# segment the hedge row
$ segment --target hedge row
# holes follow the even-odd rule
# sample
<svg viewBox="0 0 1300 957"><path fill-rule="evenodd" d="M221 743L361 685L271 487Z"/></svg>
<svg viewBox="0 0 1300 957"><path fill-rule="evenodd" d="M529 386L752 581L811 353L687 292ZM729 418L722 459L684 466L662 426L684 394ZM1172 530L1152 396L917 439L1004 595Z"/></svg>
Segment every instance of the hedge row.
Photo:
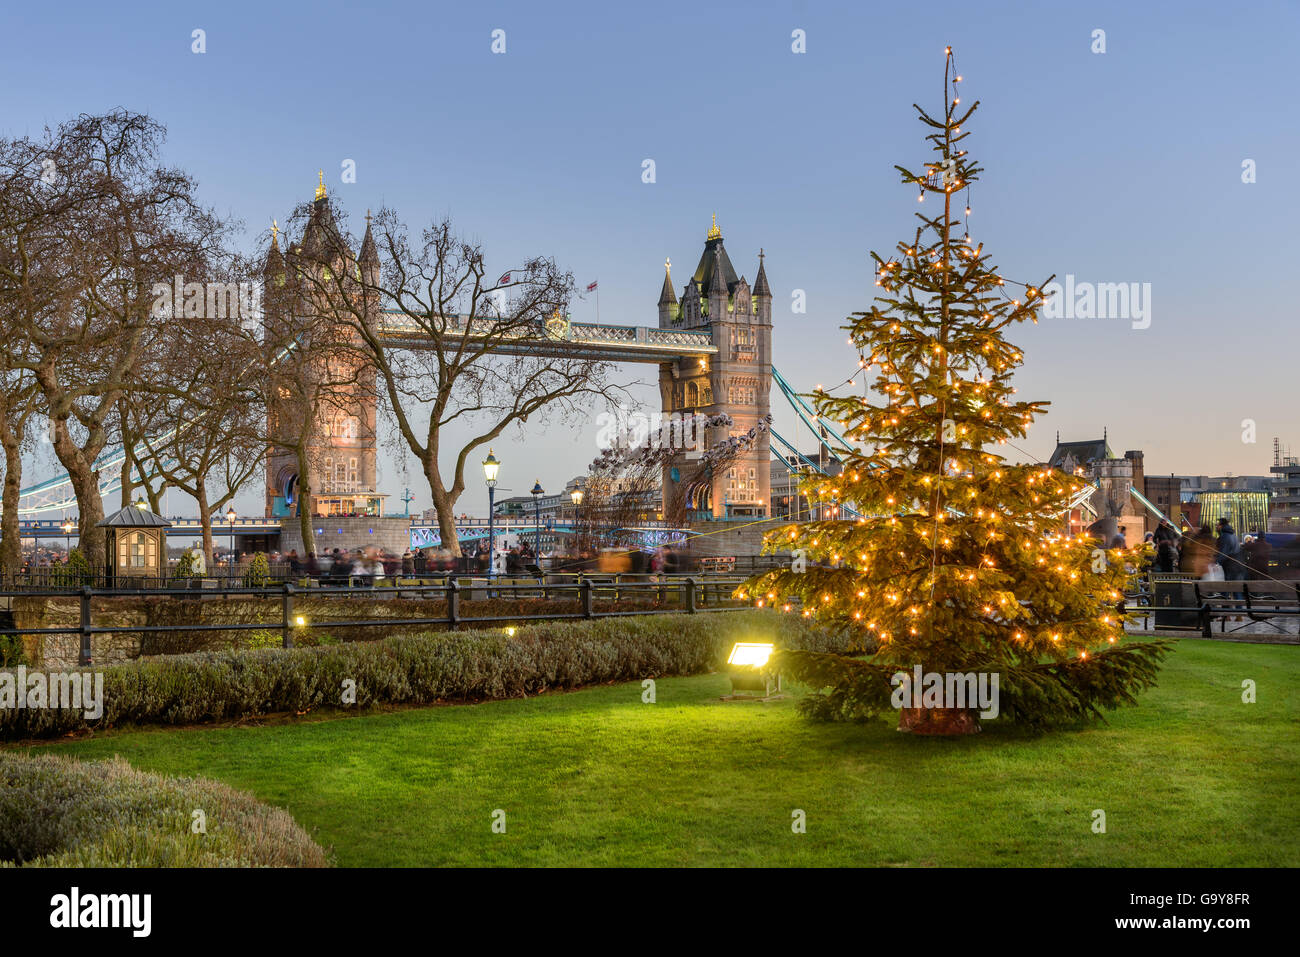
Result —
<svg viewBox="0 0 1300 957"><path fill-rule="evenodd" d="M167 777L135 770L122 759L85 763L62 757L0 754L0 865L74 867L241 867L258 866L327 867L326 854L286 811L261 804L248 794L207 779Z"/></svg>
<svg viewBox="0 0 1300 957"><path fill-rule="evenodd" d="M733 642L740 640L769 640L785 648L814 651L845 650L845 639L801 618L765 611L748 610L722 613L547 622L519 628L512 637L502 631L399 636L371 642L288 649L279 648L210 652L145 659L99 669L103 674L103 715L89 722L81 711L61 709L0 709L0 737L13 740L132 724L183 724L228 720L282 712L305 712L316 708L511 698L598 683L707 672L722 665ZM355 695L355 703L343 700L349 688Z"/></svg>

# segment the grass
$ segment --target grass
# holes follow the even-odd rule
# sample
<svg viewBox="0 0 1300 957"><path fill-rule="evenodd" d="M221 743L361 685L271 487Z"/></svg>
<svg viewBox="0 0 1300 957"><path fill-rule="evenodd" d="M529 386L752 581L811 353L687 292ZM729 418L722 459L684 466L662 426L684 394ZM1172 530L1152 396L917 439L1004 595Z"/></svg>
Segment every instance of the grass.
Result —
<svg viewBox="0 0 1300 957"><path fill-rule="evenodd" d="M1103 724L1038 736L990 724L982 735L950 740L899 735L887 719L866 726L814 724L798 716L793 699L764 703L722 702L729 682L721 675L659 680L656 704L642 704L639 682L526 699L323 718L312 716L253 726L125 731L32 749L96 759L119 754L141 769L215 778L288 810L344 866L426 865L1293 866L1300 862L1300 819L1292 808L1297 787L1298 648L1184 639L1166 663L1159 686ZM1257 682L1258 704L1241 703L1243 678ZM806 812L806 834L792 833L792 811ZM505 811L506 833L492 833L492 813ZM1106 833L1092 832L1094 809L1105 811Z"/></svg>

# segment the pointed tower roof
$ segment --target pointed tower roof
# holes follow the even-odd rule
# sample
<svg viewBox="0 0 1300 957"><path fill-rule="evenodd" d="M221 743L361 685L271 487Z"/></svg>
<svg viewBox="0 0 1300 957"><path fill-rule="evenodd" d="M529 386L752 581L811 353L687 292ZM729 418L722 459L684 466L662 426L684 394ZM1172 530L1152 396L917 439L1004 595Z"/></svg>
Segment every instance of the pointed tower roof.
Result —
<svg viewBox="0 0 1300 957"><path fill-rule="evenodd" d="M764 296L771 297L771 292L765 272L764 259L764 251L760 249L759 260L760 258L760 266L753 289L753 296Z"/></svg>
<svg viewBox="0 0 1300 957"><path fill-rule="evenodd" d="M706 289L710 296L719 295L725 297L730 294L730 288L737 284L738 280L732 270L732 280L728 282L727 271L722 262L722 248L720 240L713 250L714 265L711 271L710 281Z"/></svg>
<svg viewBox="0 0 1300 957"><path fill-rule="evenodd" d="M733 290L738 280L738 276L726 252L721 232L716 223L716 215L707 236L705 247L692 279L702 294L707 294L712 288L715 270L719 271L729 293Z"/></svg>
<svg viewBox="0 0 1300 957"><path fill-rule="evenodd" d="M665 259L665 276L660 298L658 304L660 306L676 304L677 300L675 294L672 284L670 268L671 264L669 259Z"/></svg>
<svg viewBox="0 0 1300 957"><path fill-rule="evenodd" d="M278 243L278 235L279 231L278 222L274 220L271 228L272 240L266 259L263 272L264 275L276 275L284 272L284 261Z"/></svg>
<svg viewBox="0 0 1300 957"><path fill-rule="evenodd" d="M336 234L337 228L323 182L323 170L318 172L319 182L316 188L312 211L301 242L301 250L309 256L318 253L326 244L326 237Z"/></svg>
<svg viewBox="0 0 1300 957"><path fill-rule="evenodd" d="M379 260L376 244L373 237L371 226L371 214L367 209L366 220L367 224L366 229L361 247L359 261L362 266L379 265Z"/></svg>

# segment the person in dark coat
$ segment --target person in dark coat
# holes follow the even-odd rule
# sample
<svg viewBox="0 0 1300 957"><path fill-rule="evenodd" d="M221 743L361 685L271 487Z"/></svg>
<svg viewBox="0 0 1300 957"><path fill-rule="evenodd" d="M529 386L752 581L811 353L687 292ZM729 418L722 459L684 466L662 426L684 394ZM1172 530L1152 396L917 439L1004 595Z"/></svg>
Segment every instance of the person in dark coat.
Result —
<svg viewBox="0 0 1300 957"><path fill-rule="evenodd" d="M1224 577L1226 581L1240 580L1245 577L1245 567L1241 560L1241 546L1237 535L1227 518L1220 518L1217 523L1218 531L1218 536L1215 547L1218 553L1218 559L1224 570Z"/></svg>
<svg viewBox="0 0 1300 957"><path fill-rule="evenodd" d="M1250 542L1242 546L1243 557L1248 573L1248 577L1253 580L1268 580L1271 576L1269 570L1272 548L1264 536L1264 531L1258 531Z"/></svg>
<svg viewBox="0 0 1300 957"><path fill-rule="evenodd" d="M1176 544L1179 536L1171 523L1166 519L1162 519L1154 533L1154 540L1158 547L1164 541L1172 542Z"/></svg>
<svg viewBox="0 0 1300 957"><path fill-rule="evenodd" d="M1217 523L1218 535L1215 546L1218 560L1223 568L1225 582L1241 581L1246 578L1247 570L1242 561L1241 546L1237 535L1227 518L1220 518ZM1237 598L1243 593L1238 589L1231 589L1227 593ZM1241 616L1234 616L1233 621L1242 621Z"/></svg>

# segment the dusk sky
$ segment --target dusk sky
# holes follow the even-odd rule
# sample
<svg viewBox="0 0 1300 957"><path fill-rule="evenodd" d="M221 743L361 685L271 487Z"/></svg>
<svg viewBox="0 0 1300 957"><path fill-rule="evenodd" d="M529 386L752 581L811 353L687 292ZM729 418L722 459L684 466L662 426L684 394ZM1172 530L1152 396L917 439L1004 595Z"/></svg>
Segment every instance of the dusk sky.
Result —
<svg viewBox="0 0 1300 957"><path fill-rule="evenodd" d="M1012 332L1026 359L1016 381L1021 397L1052 402L1022 446L1035 461L1048 458L1055 440L1097 438L1107 426L1113 450L1143 449L1148 473L1267 474L1274 436L1300 451L1300 347L1293 282L1300 194L1295 55L1300 16L1297 3L996 3L648 3L176 3L10 5L0 37L0 127L5 135L34 135L79 113L122 107L150 114L169 129L165 158L196 175L205 201L243 221L250 251L270 224L313 195L318 167L356 225L368 208L393 207L413 230L444 216L487 249L490 269L506 270L531 255L553 256L583 286L599 280L601 321L654 326L665 257L672 258L677 289L697 263L714 212L733 263L753 283L762 246L774 295L774 364L801 389L844 380L858 363L839 326L875 294L869 250L887 251L914 231L915 191L901 185L893 165L917 166L930 155L911 104L942 110L944 45L953 45L967 98L981 100L967 145L985 171L972 190L972 232L1007 277L1036 283L1052 273L1081 282L1151 284L1149 328L1125 319L1060 318ZM524 494L536 479L557 490L596 455L594 411L587 425L511 433L496 445L504 494ZM390 459L382 468L391 511L408 483L418 510L431 504L421 474ZM634 366L646 405L657 409L654 366ZM474 475L458 509L485 514L480 477ZM778 431L793 433L793 415L773 397ZM241 511L261 513L261 486L240 498ZM574 319L596 319L595 296L574 304ZM54 460L47 450L24 480L50 475ZM807 314L791 313L793 290L806 290ZM356 161L356 184L339 182L343 162ZM193 30L205 30L206 53L191 53ZM642 160L655 160L656 183L642 183ZM506 53L491 52L494 29L505 30ZM794 30L806 31L806 53L791 52ZM1244 419L1254 420L1256 443L1242 442ZM1093 52L1095 30L1105 30L1105 53ZM1245 161L1254 161L1255 183L1242 182Z"/></svg>

